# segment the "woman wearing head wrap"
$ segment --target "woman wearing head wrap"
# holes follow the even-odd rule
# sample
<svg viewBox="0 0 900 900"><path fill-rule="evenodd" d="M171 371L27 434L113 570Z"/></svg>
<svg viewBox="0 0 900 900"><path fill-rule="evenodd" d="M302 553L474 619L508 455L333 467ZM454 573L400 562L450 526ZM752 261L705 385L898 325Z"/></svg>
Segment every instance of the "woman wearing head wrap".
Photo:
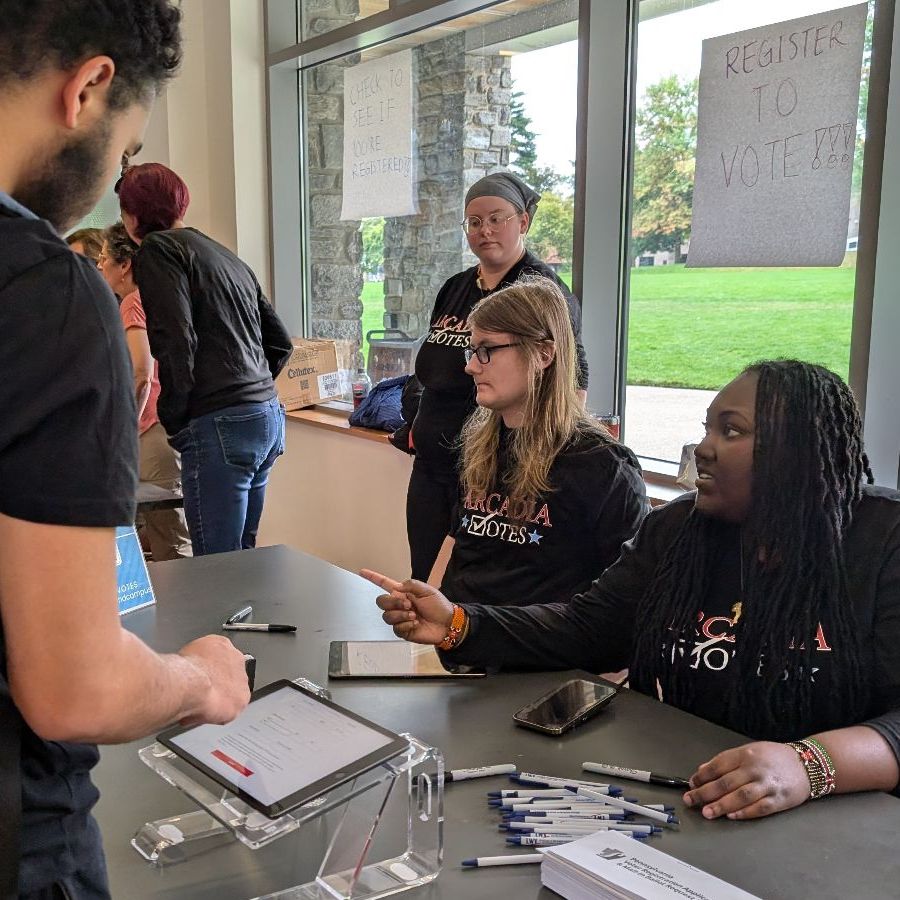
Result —
<svg viewBox="0 0 900 900"><path fill-rule="evenodd" d="M543 275L553 280L566 296L576 343L580 390L587 387L587 367L581 337L581 313L579 304L553 271L525 248L525 238L541 197L513 173L499 172L480 179L467 192L462 226L478 264L448 279L437 295L428 334L416 360L416 377L423 387L419 408L411 427L411 443L416 455L407 495L407 527L413 578L427 579L445 537L449 534L459 496L458 443L463 423L476 407L472 380L465 372L464 350L469 346L468 315L476 303L498 289L514 283L523 275Z"/></svg>

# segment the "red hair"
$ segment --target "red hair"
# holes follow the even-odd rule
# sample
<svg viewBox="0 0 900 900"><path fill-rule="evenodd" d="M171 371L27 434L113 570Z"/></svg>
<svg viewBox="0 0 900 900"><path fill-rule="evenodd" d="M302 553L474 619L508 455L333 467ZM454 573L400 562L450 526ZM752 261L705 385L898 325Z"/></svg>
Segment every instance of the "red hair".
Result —
<svg viewBox="0 0 900 900"><path fill-rule="evenodd" d="M142 239L152 232L169 229L175 221L183 218L190 203L190 194L187 185L174 171L159 163L146 163L128 168L116 187L122 210L135 217L137 221L135 232L138 238Z"/></svg>

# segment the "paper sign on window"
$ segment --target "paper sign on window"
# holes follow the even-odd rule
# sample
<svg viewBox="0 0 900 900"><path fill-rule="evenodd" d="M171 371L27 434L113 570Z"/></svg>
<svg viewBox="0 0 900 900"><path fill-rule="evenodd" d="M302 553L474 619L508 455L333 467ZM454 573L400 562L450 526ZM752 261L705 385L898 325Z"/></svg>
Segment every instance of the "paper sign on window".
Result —
<svg viewBox="0 0 900 900"><path fill-rule="evenodd" d="M866 3L704 41L700 79L696 165L691 238L687 266L824 266L841 264L846 246L867 7Z"/></svg>
<svg viewBox="0 0 900 900"><path fill-rule="evenodd" d="M412 51L405 50L344 70L344 128L342 221L380 216L391 217L417 214L412 119Z"/></svg>

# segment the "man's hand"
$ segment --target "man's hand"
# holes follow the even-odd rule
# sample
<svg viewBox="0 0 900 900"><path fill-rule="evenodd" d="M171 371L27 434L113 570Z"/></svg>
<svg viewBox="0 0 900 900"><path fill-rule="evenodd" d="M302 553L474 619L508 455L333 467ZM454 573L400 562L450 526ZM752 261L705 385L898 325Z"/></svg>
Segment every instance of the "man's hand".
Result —
<svg viewBox="0 0 900 900"><path fill-rule="evenodd" d="M191 642L180 650L178 654L192 662L205 673L209 681L209 689L196 713L183 720L180 724L225 724L235 718L249 702L250 692L243 654L225 636L207 635Z"/></svg>
<svg viewBox="0 0 900 900"><path fill-rule="evenodd" d="M364 569L360 572L361 576L389 592L378 597L375 602L383 611L383 620L392 627L396 636L416 643L438 645L446 636L452 619L453 604L435 588L416 580L398 582L376 572Z"/></svg>
<svg viewBox="0 0 900 900"><path fill-rule="evenodd" d="M770 742L753 742L721 753L699 767L690 779L691 790L685 793L683 800L688 806L701 807L703 817L710 819L726 816L731 819L748 819L761 817L798 806L808 799L810 794L810 782L804 766L795 750L785 744Z"/></svg>

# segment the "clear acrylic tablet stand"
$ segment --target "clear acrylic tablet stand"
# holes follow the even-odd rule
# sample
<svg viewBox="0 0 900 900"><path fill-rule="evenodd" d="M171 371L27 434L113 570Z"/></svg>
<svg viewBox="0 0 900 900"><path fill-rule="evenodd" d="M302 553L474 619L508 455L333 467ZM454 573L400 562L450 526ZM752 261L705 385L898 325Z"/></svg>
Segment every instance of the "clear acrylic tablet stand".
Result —
<svg viewBox="0 0 900 900"><path fill-rule="evenodd" d="M444 764L441 752L404 733L409 743L407 751L325 795L277 819L268 819L157 743L139 750L139 758L161 777L192 799L201 809L143 825L130 843L152 865L163 866L189 859L194 848L198 853L235 838L253 850L264 847L317 819L335 824L315 881L259 896L257 900L376 900L436 879L443 859L443 798ZM328 691L302 678L295 682L328 698ZM368 861L385 849L389 857L373 863Z"/></svg>

